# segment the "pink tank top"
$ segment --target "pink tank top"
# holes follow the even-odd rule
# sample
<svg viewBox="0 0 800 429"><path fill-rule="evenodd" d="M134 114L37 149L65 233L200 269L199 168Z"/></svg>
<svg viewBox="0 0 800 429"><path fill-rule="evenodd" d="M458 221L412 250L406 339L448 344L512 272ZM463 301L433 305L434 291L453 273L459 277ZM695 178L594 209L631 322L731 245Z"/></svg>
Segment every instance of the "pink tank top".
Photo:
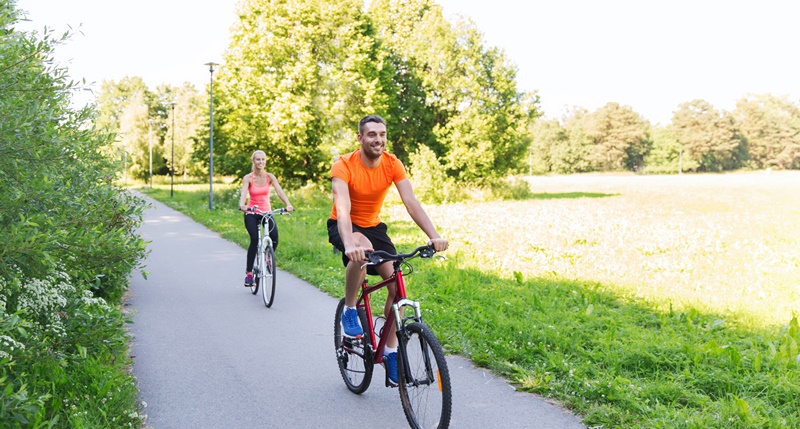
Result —
<svg viewBox="0 0 800 429"><path fill-rule="evenodd" d="M259 211L270 211L271 209L269 194L270 194L270 185L268 177L267 182L264 186L257 186L251 176L251 181L249 187L249 194L250 196L247 208L257 205Z"/></svg>

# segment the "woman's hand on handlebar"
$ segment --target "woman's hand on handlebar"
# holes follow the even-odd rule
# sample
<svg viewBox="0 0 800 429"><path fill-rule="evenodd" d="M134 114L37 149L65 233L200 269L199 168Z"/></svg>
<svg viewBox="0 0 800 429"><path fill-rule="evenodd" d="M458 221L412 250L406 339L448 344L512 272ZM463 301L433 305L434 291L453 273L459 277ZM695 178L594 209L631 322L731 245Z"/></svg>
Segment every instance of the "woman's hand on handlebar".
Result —
<svg viewBox="0 0 800 429"><path fill-rule="evenodd" d="M288 212L292 212L296 210L295 209L292 205L287 205L286 207L286 211Z"/></svg>

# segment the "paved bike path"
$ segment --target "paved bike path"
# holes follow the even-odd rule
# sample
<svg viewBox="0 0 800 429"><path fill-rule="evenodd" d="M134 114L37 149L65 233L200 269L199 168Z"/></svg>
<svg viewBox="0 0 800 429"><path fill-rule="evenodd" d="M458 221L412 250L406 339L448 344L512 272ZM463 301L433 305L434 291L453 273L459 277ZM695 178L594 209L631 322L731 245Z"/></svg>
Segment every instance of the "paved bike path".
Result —
<svg viewBox="0 0 800 429"><path fill-rule="evenodd" d="M369 390L360 396L348 392L338 371L333 346L333 316L338 300L280 269L274 306L266 309L260 295L254 296L242 284L246 251L164 204L152 200L140 232L150 242L146 264L147 280L137 273L132 276L128 307L133 311L132 340L133 371L148 418L145 423L154 429L293 428L408 428L397 391L383 386L384 369L377 366ZM447 356L454 390L451 428L585 428L578 417L534 395L515 391L508 383L458 356ZM280 249L276 256L280 267Z"/></svg>

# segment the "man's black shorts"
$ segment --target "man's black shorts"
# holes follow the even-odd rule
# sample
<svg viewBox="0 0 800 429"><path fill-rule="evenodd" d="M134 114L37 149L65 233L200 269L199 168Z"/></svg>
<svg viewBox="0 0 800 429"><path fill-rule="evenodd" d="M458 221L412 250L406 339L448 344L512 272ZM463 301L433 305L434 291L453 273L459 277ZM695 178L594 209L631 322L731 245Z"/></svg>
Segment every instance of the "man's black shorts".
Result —
<svg viewBox="0 0 800 429"><path fill-rule="evenodd" d="M381 250L393 254L397 253L394 245L387 233L388 228L384 222L369 228L363 228L353 224L352 226L353 232L359 232L365 236L371 243L374 250ZM329 242L342 253L342 260L345 267L350 262L344 252L344 246L338 230L338 222L333 219L328 219L327 223ZM378 275L373 266L367 266L367 272L371 275Z"/></svg>

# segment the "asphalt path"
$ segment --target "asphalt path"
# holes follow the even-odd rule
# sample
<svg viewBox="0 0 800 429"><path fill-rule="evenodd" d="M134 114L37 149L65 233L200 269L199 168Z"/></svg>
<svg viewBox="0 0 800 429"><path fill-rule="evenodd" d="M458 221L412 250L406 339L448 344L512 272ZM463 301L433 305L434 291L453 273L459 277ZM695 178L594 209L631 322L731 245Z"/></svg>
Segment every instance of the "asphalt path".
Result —
<svg viewBox="0 0 800 429"><path fill-rule="evenodd" d="M148 426L155 429L290 428L408 428L397 389L383 387L384 368L376 367L370 389L360 395L349 393L339 374L333 347L333 316L338 300L284 271L278 271L276 298L272 308L265 308L260 295L254 296L242 285L246 251L178 212L152 200L140 232L150 243L146 264L147 280L138 273L133 274L127 306L132 310L131 341L134 371ZM585 428L577 416L535 395L516 391L511 385L460 356L447 356L453 391L452 428ZM280 268L280 248L276 257Z"/></svg>

